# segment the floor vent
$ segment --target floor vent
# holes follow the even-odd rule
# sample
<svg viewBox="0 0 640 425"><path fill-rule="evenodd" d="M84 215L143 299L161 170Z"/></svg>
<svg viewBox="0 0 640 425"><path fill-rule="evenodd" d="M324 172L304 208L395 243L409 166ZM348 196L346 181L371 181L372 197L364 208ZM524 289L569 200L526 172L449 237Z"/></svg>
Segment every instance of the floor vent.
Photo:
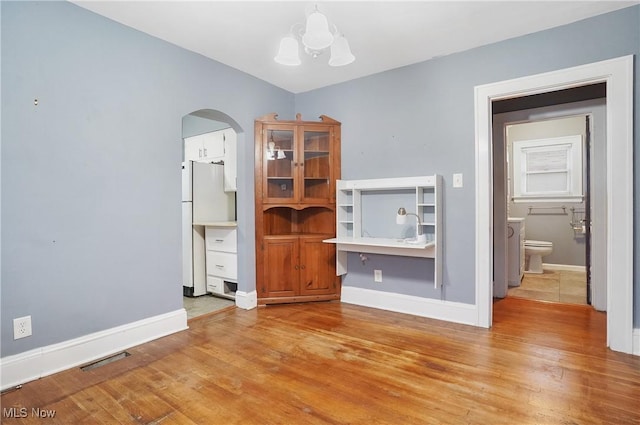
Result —
<svg viewBox="0 0 640 425"><path fill-rule="evenodd" d="M98 361L91 363L79 368L83 371L89 371L113 362L124 358L130 356L130 353L126 352L123 352L116 354Z"/></svg>

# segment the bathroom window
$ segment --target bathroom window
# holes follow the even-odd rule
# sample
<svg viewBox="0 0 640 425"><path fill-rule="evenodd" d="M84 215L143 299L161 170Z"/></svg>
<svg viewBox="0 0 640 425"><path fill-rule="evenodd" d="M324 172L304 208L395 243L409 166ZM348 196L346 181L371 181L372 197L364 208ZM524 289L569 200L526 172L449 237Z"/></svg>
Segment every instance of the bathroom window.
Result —
<svg viewBox="0 0 640 425"><path fill-rule="evenodd" d="M583 202L582 151L582 135L576 135L563 137L534 140L513 141L513 202Z"/></svg>

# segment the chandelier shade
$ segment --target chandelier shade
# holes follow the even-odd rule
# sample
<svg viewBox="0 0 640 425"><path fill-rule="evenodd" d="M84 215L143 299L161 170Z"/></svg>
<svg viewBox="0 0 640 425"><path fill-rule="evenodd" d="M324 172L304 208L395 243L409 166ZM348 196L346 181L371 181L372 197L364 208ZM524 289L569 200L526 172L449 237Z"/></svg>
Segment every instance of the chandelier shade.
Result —
<svg viewBox="0 0 640 425"><path fill-rule="evenodd" d="M283 65L292 66L296 66L301 64L301 62L298 51L299 51L298 41L291 35L281 39L280 44L279 50L277 56L273 59L278 63Z"/></svg>
<svg viewBox="0 0 640 425"><path fill-rule="evenodd" d="M304 52L315 59L322 54L325 50L330 49L331 55L329 61L329 66L336 67L347 65L355 61L355 57L352 53L347 40L343 35L339 33L335 25L330 25L325 15L320 12L317 7L308 16L305 25L297 23L292 26L289 34L285 37L281 39L278 52L274 59L277 63L288 66L296 66L301 64L299 53L301 41Z"/></svg>
<svg viewBox="0 0 640 425"><path fill-rule="evenodd" d="M328 64L334 67L347 65L351 63L355 60L355 56L351 52L348 42L344 37L340 36L335 38L330 50L331 54Z"/></svg>
<svg viewBox="0 0 640 425"><path fill-rule="evenodd" d="M302 41L305 46L311 50L321 50L329 47L332 43L334 38L329 29L329 25L327 19L323 14L316 10L307 17L305 33L302 38Z"/></svg>

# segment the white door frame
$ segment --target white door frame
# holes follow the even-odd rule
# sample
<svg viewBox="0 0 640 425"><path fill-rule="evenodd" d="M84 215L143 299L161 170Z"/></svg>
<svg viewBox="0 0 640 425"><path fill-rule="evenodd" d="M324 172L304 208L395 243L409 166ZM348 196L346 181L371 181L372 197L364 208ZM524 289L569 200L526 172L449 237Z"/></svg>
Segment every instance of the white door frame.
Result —
<svg viewBox="0 0 640 425"><path fill-rule="evenodd" d="M491 101L519 97L604 82L607 87L606 129L607 141L607 298L607 346L616 351L632 353L633 349L633 55L599 62L475 87L476 192L476 250L475 261L477 325L488 328L492 325L493 279L493 244L492 117Z"/></svg>

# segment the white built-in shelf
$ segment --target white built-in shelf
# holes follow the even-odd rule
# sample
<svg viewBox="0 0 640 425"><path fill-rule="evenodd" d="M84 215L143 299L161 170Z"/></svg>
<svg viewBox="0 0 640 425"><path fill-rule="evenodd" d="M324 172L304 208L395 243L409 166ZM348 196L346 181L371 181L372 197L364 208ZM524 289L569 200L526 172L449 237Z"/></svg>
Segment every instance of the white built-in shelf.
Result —
<svg viewBox="0 0 640 425"><path fill-rule="evenodd" d="M442 285L442 253L441 176L437 175L413 177L358 180L340 180L336 182L337 209L336 220L337 224L336 237L323 242L336 244L337 256L337 275L347 274L347 252L370 253L414 257L433 258L435 263L434 272L434 284L436 288ZM391 193L407 190L415 191L415 213L419 216L422 223L423 232L427 239L427 243L416 243L410 239L363 237L362 224L362 193L369 191L387 191Z"/></svg>
<svg viewBox="0 0 640 425"><path fill-rule="evenodd" d="M216 227L237 227L237 222L235 221L218 221L214 222L194 222L193 225L195 226Z"/></svg>
<svg viewBox="0 0 640 425"><path fill-rule="evenodd" d="M430 258L434 258L434 252L435 242L419 243L413 243L403 239L381 238L347 238L343 239L335 238L324 240L327 243L336 243L338 250L353 252L361 252L418 257Z"/></svg>

